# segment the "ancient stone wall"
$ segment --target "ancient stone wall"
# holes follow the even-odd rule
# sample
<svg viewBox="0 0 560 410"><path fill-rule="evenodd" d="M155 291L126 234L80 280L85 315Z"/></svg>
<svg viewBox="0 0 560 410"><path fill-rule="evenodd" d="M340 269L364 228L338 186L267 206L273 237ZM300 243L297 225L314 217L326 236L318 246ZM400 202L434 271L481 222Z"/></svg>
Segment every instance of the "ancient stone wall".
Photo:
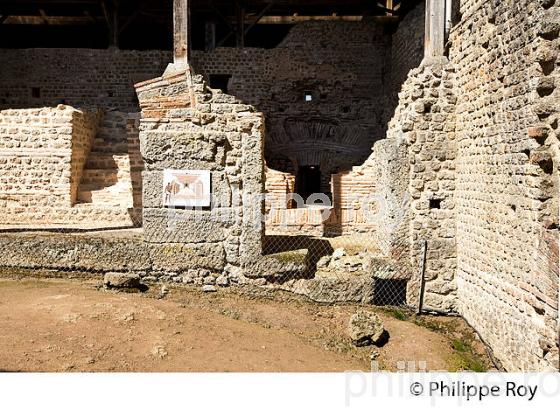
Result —
<svg viewBox="0 0 560 410"><path fill-rule="evenodd" d="M169 51L139 51L84 49L0 49L0 63L2 80L0 84L0 108L24 108L52 106L62 103L77 107L91 107L114 108L124 111L139 112L138 103L133 85L138 82L156 77L162 73L172 57Z"/></svg>
<svg viewBox="0 0 560 410"><path fill-rule="evenodd" d="M379 199L376 194L381 189L378 185L375 170L367 167L357 167L350 172L335 174L332 179L333 205L334 217L331 225L331 229L338 234L361 232L372 232L378 229L379 203Z"/></svg>
<svg viewBox="0 0 560 410"><path fill-rule="evenodd" d="M392 36L391 43L390 70L390 81L388 87L387 110L388 120L392 117L398 104L399 93L411 70L419 67L423 59L424 55L425 15L425 6L424 2L420 2L413 10L411 10L399 24Z"/></svg>
<svg viewBox="0 0 560 410"><path fill-rule="evenodd" d="M56 108L0 110L0 224L1 228L60 228L87 229L138 226L141 222L141 201L134 200L141 188L138 164L132 159L138 156L138 139L137 114L116 113L129 121L129 132L125 132L125 124L118 128L116 137L107 139L108 124L116 114L99 111L88 112L59 104Z"/></svg>
<svg viewBox="0 0 560 410"><path fill-rule="evenodd" d="M344 23L310 22L294 26L282 43L274 49L218 49L211 53L194 52L192 60L196 72L204 75L208 81L215 74L231 74L227 92L252 105L265 114L266 122L266 156L271 166L283 163L304 165L319 165L322 173L322 191L330 192L331 174L362 164L368 156L374 141L384 137L386 126L383 117L386 99L386 86L389 80L388 64L390 56L390 35L385 33L383 26L371 21L359 23ZM311 100L306 102L306 93ZM282 167L281 171L291 171Z"/></svg>
<svg viewBox="0 0 560 410"><path fill-rule="evenodd" d="M373 142L384 137L386 126L387 95L396 83L403 80L403 69L416 65L418 45L422 40L404 41L409 32L422 32L423 21L416 18L417 10L395 32L395 51L391 50L391 36L383 25L369 20L360 23L314 22L296 25L278 47L270 50L249 48L220 48L211 53L193 51L191 59L196 72L204 75L208 82L212 75L231 75L228 92L265 113L267 124L267 143L270 165L288 172L295 172L294 165L320 165L322 169L322 191L330 192L332 174L360 165L368 156ZM77 106L92 106L115 109L126 112L138 112L138 102L131 85L136 82L156 77L162 72L171 58L170 53L163 51L140 51L73 49L27 49L23 50L0 50L3 80L0 84L0 107L12 108L48 106L63 102ZM307 92L313 101L304 100ZM392 63L399 69L391 70Z"/></svg>
<svg viewBox="0 0 560 410"><path fill-rule="evenodd" d="M397 93L409 70L418 66L422 58L424 22L423 6L419 6L400 25L393 36L394 52L391 48L391 37L383 32L383 27L372 22L355 23L309 23L296 26L279 46L272 50L250 49L218 49L211 53L194 52L192 60L197 72L210 79L212 75L231 75L227 91L264 112L266 120L266 144L267 160L272 167L294 174L294 165L320 165L322 173L322 190L333 194L333 206L325 221L325 210L275 210L266 221L280 232L284 230L294 233L321 235L328 231L341 233L373 231L380 226L377 200L369 198L377 191L391 191L385 186L380 186L367 168L351 172L353 165L361 165L370 154L373 143L385 135L387 116L391 110L388 106L392 94ZM304 98L306 91L311 93L312 101L307 103ZM385 242L390 242L391 232L384 235ZM394 182L395 178L391 177L383 182ZM364 187L372 189L364 196ZM390 203L388 213L394 212ZM395 70L390 70L391 63L395 65ZM384 165L392 162L387 158ZM364 205L368 215L364 216Z"/></svg>
<svg viewBox="0 0 560 410"><path fill-rule="evenodd" d="M408 302L417 305L420 286L423 274L425 282L424 308L451 311L455 308L456 287L454 279L456 267L455 207L454 203L456 146L455 141L455 113L456 97L453 89L454 69L445 58L440 61L424 62L421 67L412 71L400 94L400 104L391 123L389 136L398 134L408 143L409 181L408 191L410 211L408 215L410 223L411 262L413 269L413 275L408 288ZM426 264L422 264L426 253Z"/></svg>
<svg viewBox="0 0 560 410"><path fill-rule="evenodd" d="M290 194L295 193L295 178L293 174L283 172L268 168L267 167L265 175L266 179L265 184L265 191L267 195L265 204L266 206L266 211L268 211L272 208L281 209L288 209L293 207L293 203L290 199Z"/></svg>
<svg viewBox="0 0 560 410"><path fill-rule="evenodd" d="M24 223L40 218L48 207L58 207L69 208L74 204L83 169L98 125L99 115L76 110L67 106L61 105L55 108L50 108L0 111L0 205L3 209L1 223Z"/></svg>
<svg viewBox="0 0 560 410"><path fill-rule="evenodd" d="M401 276L406 277L410 275L408 263L410 248L410 240L408 228L409 196L409 141L400 128L400 121L408 118L400 112L410 108L410 100L407 93L399 99L399 95L409 75L415 76L414 70L420 66L423 56L425 13L424 3L420 3L405 17L392 34L390 50L386 64L387 73L384 84L385 100L385 109L382 122L388 123L386 137L373 145L373 151L364 164L353 169L333 176L333 187L341 184L341 187L333 189L333 200L338 222L342 233L356 231L373 231L381 251L386 255L402 262ZM360 188L368 186L367 191Z"/></svg>
<svg viewBox="0 0 560 410"><path fill-rule="evenodd" d="M71 152L71 159L70 161L71 169L70 190L71 204L75 203L77 199L79 185L81 181L86 163L98 129L101 116L101 112L90 113L83 111L74 110L72 119ZM57 134L50 137L53 138L58 138Z"/></svg>
<svg viewBox="0 0 560 410"><path fill-rule="evenodd" d="M265 186L267 195L265 203L266 216L266 230L268 234L296 234L318 236L334 236L357 233L376 232L379 228L379 200L378 193L381 188L377 184L378 176L373 167L356 167L353 171L333 175L331 183L334 201L327 204L304 207L298 207L296 201L302 198L295 199L295 178L293 174L267 169Z"/></svg>
<svg viewBox="0 0 560 410"><path fill-rule="evenodd" d="M140 130L141 151L146 166L143 175L144 238L146 242L152 243L154 252L164 252L177 244L181 244L181 252L185 252L185 270L190 267L225 272L232 279L238 276L243 268L252 264L260 257L262 253L264 172L263 149L263 117L252 107L242 103L234 97L208 88L200 76L195 76L186 68L168 72L162 77L136 85L142 111ZM211 172L213 199L210 207L202 209L172 209L164 207L163 200L163 169L207 170ZM208 255L213 255L212 266L207 266Z"/></svg>
<svg viewBox="0 0 560 410"><path fill-rule="evenodd" d="M558 1L548 0L540 1L524 0L517 2L463 0L461 4L462 21L452 30L450 58L456 68L457 124L456 134L457 146L456 176L457 262L458 311L477 329L507 370L558 370L558 111L558 39L560 17Z"/></svg>

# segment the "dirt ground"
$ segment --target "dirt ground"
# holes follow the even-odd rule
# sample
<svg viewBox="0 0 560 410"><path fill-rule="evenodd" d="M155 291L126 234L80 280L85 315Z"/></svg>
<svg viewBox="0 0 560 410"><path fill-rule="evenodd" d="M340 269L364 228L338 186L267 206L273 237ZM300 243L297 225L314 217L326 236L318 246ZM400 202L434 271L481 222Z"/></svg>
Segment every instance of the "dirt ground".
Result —
<svg viewBox="0 0 560 410"><path fill-rule="evenodd" d="M276 292L272 293L253 288L227 289L211 294L202 293L199 289L168 286L170 292L161 299L161 285L155 285L145 294L119 293L102 290L99 280L39 279L24 279L18 280L2 278L0 284L0 371L119 371L278 372L370 370L372 363L380 370L401 370L407 362L406 370L413 371L425 362L428 370L485 370L491 366L483 347L469 327L460 318L427 317L417 318L406 311L367 307L380 313L389 334L389 341L382 347L353 347L346 334L346 327L351 314L365 307L318 305L286 293Z"/></svg>

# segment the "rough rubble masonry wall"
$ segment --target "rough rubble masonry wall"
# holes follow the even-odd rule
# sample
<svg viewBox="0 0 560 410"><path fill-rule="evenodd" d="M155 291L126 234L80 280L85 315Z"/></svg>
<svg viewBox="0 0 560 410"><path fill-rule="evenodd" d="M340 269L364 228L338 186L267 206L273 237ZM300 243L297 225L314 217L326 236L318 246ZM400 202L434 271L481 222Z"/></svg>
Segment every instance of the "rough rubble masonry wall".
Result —
<svg viewBox="0 0 560 410"><path fill-rule="evenodd" d="M451 37L450 57L456 68L457 122L457 169L456 184L458 309L490 345L507 370L558 370L558 113L559 101L558 80L559 64L558 60L560 20L559 2L554 0L490 1L463 0L461 4L462 21L454 28Z"/></svg>
<svg viewBox="0 0 560 410"><path fill-rule="evenodd" d="M412 248L411 262L414 274L408 286L408 300L417 305L422 271L424 276L425 286L424 307L451 312L455 308L456 294L455 274L456 270L455 202L454 198L455 184L456 139L455 134L455 117L456 97L453 89L454 69L444 58L441 62L424 63L420 68L413 70L400 95L401 104L405 103L406 109L402 110L398 109L391 126L397 126L391 131L401 133L409 145L408 159L410 166L409 170L410 230L410 241ZM426 248L426 263L423 267L424 245Z"/></svg>
<svg viewBox="0 0 560 410"><path fill-rule="evenodd" d="M311 22L295 25L279 46L270 50L248 48L242 49L220 48L211 53L193 52L193 68L208 79L215 74L230 74L228 92L247 104L251 104L264 113L266 122L266 154L268 167L290 173L294 166L320 165L322 174L322 190L330 192L331 174L362 164L369 155L373 142L384 137L386 126L383 116L386 105L386 86L389 80L390 35L385 32L383 26L372 20L358 23L330 22ZM312 101L305 101L306 92L311 94Z"/></svg>
<svg viewBox="0 0 560 410"><path fill-rule="evenodd" d="M223 270L231 276L238 276L244 267L250 266L261 256L263 228L262 220L263 206L261 195L264 191L263 133L264 118L250 106L241 103L235 97L207 88L201 76L193 76L187 69L136 85L142 111L140 130L141 151L145 162L143 177L144 235L146 241L165 251L170 244L183 244L193 250L191 254L185 254L185 268ZM212 203L210 209L168 209L163 206L163 169L210 170L212 178ZM205 266L209 254L213 255L212 266Z"/></svg>
<svg viewBox="0 0 560 410"><path fill-rule="evenodd" d="M340 214L345 210L355 218L343 218L341 226L354 229L374 231L380 248L385 255L390 256L399 262L400 277L408 277L410 273L410 247L411 249L409 175L413 159L409 159L409 145L416 141L413 120L424 123L417 126L425 133L432 118L431 112L416 112L412 105L414 101L424 96L433 102L440 91L429 89L433 87L440 87L441 83L437 78L433 84L429 82L429 76L419 81L415 79L420 73L417 69L422 61L424 54L424 4L420 4L404 18L393 34L388 64L390 71L385 88L386 92L385 121L393 118L388 127L387 138L377 141L370 156L364 164L349 171L334 176L334 185L347 181L357 181L362 186L368 186L372 188L369 193L357 191L353 201L341 200L342 204L334 198L335 206ZM434 148L434 141L430 141L430 150ZM442 107L437 106L434 112ZM405 82L409 76L413 78Z"/></svg>
<svg viewBox="0 0 560 410"><path fill-rule="evenodd" d="M49 108L0 111L0 209L0 224L40 223L44 224L60 222L65 215L57 215L55 208L68 209L75 203L78 187L84 167L99 121L98 113L91 114L83 111L79 111L67 106L61 105L55 108Z"/></svg>

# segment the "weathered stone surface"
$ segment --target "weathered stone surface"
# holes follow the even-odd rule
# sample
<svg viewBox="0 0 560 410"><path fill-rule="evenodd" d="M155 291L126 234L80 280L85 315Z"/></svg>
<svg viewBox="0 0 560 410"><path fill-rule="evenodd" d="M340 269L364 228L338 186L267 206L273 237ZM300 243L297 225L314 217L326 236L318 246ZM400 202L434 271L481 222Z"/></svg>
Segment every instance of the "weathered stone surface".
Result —
<svg viewBox="0 0 560 410"><path fill-rule="evenodd" d="M250 278L260 277L275 278L301 277L309 268L309 261L308 259L309 253L308 249L299 249L301 250L283 252L264 256L246 270L245 275Z"/></svg>
<svg viewBox="0 0 560 410"><path fill-rule="evenodd" d="M112 289L136 289L140 287L140 275L132 273L114 272L107 272L104 277L104 283L105 287Z"/></svg>
<svg viewBox="0 0 560 410"><path fill-rule="evenodd" d="M186 272L189 269L195 269L214 270L221 271L225 263L225 256L223 246L220 244L199 243L201 244L143 244L149 256L152 270L157 271Z"/></svg>
<svg viewBox="0 0 560 410"><path fill-rule="evenodd" d="M345 303L349 302L369 304L373 302L374 296L374 281L370 275L362 274L349 276L344 274L338 274L325 277L319 276L312 279L302 279L288 282L282 285L282 288L308 297L313 301L325 303Z"/></svg>
<svg viewBox="0 0 560 410"><path fill-rule="evenodd" d="M223 287L226 287L230 285L229 280L227 276L219 276L215 281L216 285Z"/></svg>
<svg viewBox="0 0 560 410"><path fill-rule="evenodd" d="M345 256L346 254L346 250L345 252L344 248L337 248L339 249L335 249L332 255L332 259L335 260L337 260Z"/></svg>
<svg viewBox="0 0 560 410"><path fill-rule="evenodd" d="M137 271L149 277L203 285L243 279L243 269L253 272L255 284L266 285L265 275L277 285L322 301L371 301L374 280L409 279L408 303L417 305L421 271L426 279L424 307L430 309L461 312L482 335L508 370L554 370L558 368L558 183L559 3L551 0L510 2L466 0L459 5L462 21L450 31L448 58L429 58L421 64L425 21L423 4L411 10L389 35L373 22L346 24L313 22L296 26L276 49L219 49L212 53L193 52L194 70L206 75L231 72L230 94L208 89L201 77L182 70L168 70L166 77L139 84L138 93L142 107L141 142L147 169L144 180L147 242L46 235L0 235L0 263L9 266L105 271L113 269ZM70 208L90 134L87 122L75 123L65 108L1 111L0 123L0 217L10 224L30 217L35 221L101 219L105 216L123 217L113 212L81 214L81 207ZM136 110L128 83L158 68L171 57L166 52L3 50L2 105L51 105L58 99ZM247 198L263 192L263 118L252 106L266 113L268 166L283 170L269 186L275 195L295 189L295 166L321 164L323 175L335 175L321 180L322 190L336 192L335 218L323 222L318 211L306 211L289 231L315 235L366 232L375 236L382 254L398 262L385 269L361 263L352 255L321 259L318 272L310 272L306 263L266 257L260 263L263 227L259 220L262 203ZM213 188L228 199L198 213L182 212L183 220L171 219L161 204L161 170L167 168L205 169L213 172ZM49 84L35 101L24 84ZM43 207L45 199L64 202L65 211ZM350 274L339 277L325 274L331 268ZM69 65L47 64L60 59L61 52ZM305 101L301 93L309 88L313 101ZM89 80L75 85L76 74ZM423 243L427 243L426 262L423 267ZM28 61L46 69L28 69ZM375 211L369 221L367 207ZM67 144L77 142L71 153ZM284 215L300 209L285 209Z"/></svg>
<svg viewBox="0 0 560 410"><path fill-rule="evenodd" d="M3 101L4 107L47 107L55 105L64 100L66 104L78 107L100 107L128 112L138 112L138 104L132 83L158 77L173 58L172 53L166 50L137 51L117 49L55 48L51 49L39 48L29 48L25 49L0 49L0 60L5 68L3 72L2 93L10 97ZM22 82L41 88L40 96L33 96L27 87L21 87Z"/></svg>
<svg viewBox="0 0 560 410"><path fill-rule="evenodd" d="M558 348L542 349L539 342L541 337L555 344L558 339L558 229L546 229L547 218L552 217L558 227L558 140L552 135L557 127L559 100L558 87L559 13L560 2L522 0L516 3L519 9L513 10L508 3L492 0L486 7L476 8L473 0L462 2L461 9L469 10L469 18L451 34L451 62L456 70L454 85L457 102L457 114L453 136L456 141L455 191L457 260L455 264L439 266L430 260L428 264L441 270L452 268L456 271L456 291L436 279L428 303L456 308L491 346L494 354L508 371L557 371L559 362ZM477 33L488 32L491 27L494 38L484 50L476 44ZM457 293L457 302L450 305L446 295ZM484 23L492 13L497 17L490 27ZM437 247L432 250L434 257L446 248ZM556 171L552 171L551 157L556 161ZM554 194L548 188L555 185ZM548 239L553 236L554 246Z"/></svg>
<svg viewBox="0 0 560 410"><path fill-rule="evenodd" d="M359 347L379 343L385 331L383 324L378 315L372 312L360 310L351 317L348 326L348 333L353 343Z"/></svg>
<svg viewBox="0 0 560 410"><path fill-rule="evenodd" d="M101 233L88 235L50 234L2 233L0 237L0 266L27 268L43 268L79 271L110 272L114 271L127 272L149 272L154 275L161 276L166 272L183 272L194 268L221 271L226 261L222 245L215 246L211 244L148 244L143 242L141 236L128 236L124 238L105 236Z"/></svg>
<svg viewBox="0 0 560 410"><path fill-rule="evenodd" d="M225 228L232 225L234 216L230 214L220 214L215 212L200 210L192 210L157 208L145 208L143 216L144 223L145 241L153 243L218 243L224 241L226 237L226 233Z"/></svg>
<svg viewBox="0 0 560 410"><path fill-rule="evenodd" d="M188 70L166 70L165 78L139 84L137 89L142 108L142 119L140 129L141 150L149 172L145 172L143 195L144 203L144 238L149 243L202 244L212 249L211 254L225 253L225 258L221 255L212 266L222 271L228 263L241 267L251 264L262 254L263 223L255 224L252 215L260 220L263 206L261 196L264 186L263 141L263 117L254 108L235 99L223 97L220 91L207 88L201 76L194 75ZM162 200L162 181L161 170L166 169L199 169L212 171L212 191L214 195L211 206L204 210L165 209ZM228 103L217 103L220 98Z"/></svg>

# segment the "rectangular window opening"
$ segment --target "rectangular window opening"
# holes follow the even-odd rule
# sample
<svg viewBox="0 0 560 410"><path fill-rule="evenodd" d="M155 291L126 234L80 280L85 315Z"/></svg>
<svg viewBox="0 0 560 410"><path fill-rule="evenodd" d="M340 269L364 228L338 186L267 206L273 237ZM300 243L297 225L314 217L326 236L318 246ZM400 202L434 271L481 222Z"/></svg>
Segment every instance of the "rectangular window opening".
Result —
<svg viewBox="0 0 560 410"><path fill-rule="evenodd" d="M227 94L229 89L229 83L233 75L229 74L210 74L209 79L210 87L214 89L219 89L223 91L223 92Z"/></svg>

